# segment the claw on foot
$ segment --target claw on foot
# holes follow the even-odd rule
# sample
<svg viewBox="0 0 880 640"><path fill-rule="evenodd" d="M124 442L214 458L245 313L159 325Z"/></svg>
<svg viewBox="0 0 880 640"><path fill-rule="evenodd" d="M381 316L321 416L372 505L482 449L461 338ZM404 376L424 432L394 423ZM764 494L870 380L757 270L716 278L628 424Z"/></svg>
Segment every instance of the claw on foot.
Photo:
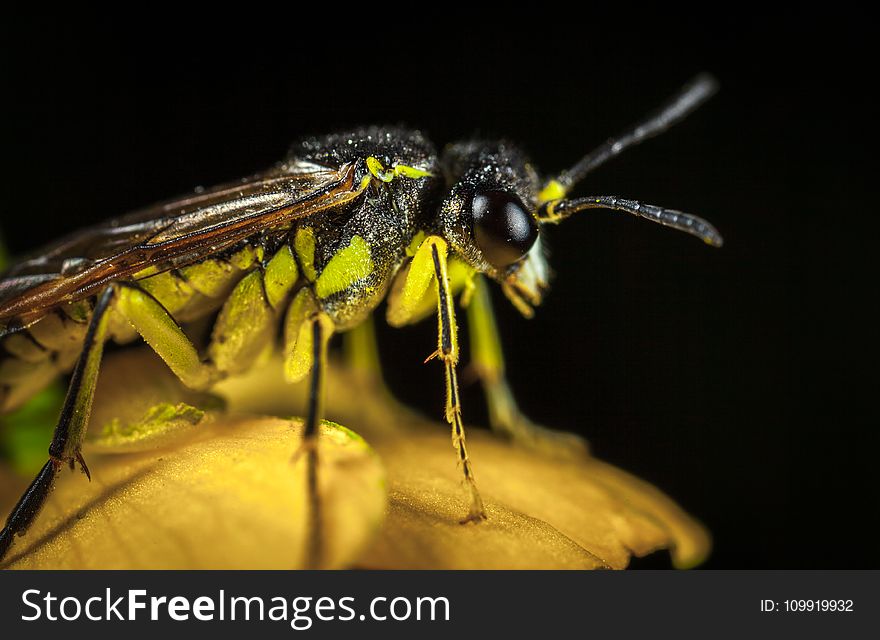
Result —
<svg viewBox="0 0 880 640"><path fill-rule="evenodd" d="M77 463L79 464L81 472L86 475L88 480L91 481L90 471L80 451L77 451L73 457L60 461L57 459L53 458L54 461L60 465L66 462L71 471L75 471Z"/></svg>
<svg viewBox="0 0 880 640"><path fill-rule="evenodd" d="M470 523L476 524L487 519L482 499L474 483L470 483L470 487L472 500L470 509L468 515L459 522L463 525Z"/></svg>
<svg viewBox="0 0 880 640"><path fill-rule="evenodd" d="M467 516L459 521L460 525L465 525L471 523L477 524L488 519L484 511L479 511L477 512L471 511Z"/></svg>
<svg viewBox="0 0 880 640"><path fill-rule="evenodd" d="M76 460L79 464L82 472L86 475L88 480L91 481L90 471L80 451L76 451ZM71 467L73 470L74 463L71 459Z"/></svg>

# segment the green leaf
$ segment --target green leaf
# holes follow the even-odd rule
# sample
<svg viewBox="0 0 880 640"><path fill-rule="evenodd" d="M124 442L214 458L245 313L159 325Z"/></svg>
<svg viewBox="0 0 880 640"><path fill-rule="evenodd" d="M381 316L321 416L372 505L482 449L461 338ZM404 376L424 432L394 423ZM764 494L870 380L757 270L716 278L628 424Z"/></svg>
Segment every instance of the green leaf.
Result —
<svg viewBox="0 0 880 640"><path fill-rule="evenodd" d="M28 476L36 474L46 461L48 447L64 398L64 391L60 383L56 382L40 392L20 408L10 414L0 417L0 459L4 460L17 473Z"/></svg>

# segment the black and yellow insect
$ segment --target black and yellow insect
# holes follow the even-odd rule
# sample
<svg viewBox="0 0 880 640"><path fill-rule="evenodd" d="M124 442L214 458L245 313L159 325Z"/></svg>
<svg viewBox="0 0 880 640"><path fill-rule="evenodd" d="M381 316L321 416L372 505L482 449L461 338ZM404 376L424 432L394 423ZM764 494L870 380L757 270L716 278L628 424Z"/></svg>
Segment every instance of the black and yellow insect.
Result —
<svg viewBox="0 0 880 640"><path fill-rule="evenodd" d="M493 425L518 439L536 439L530 423L521 416L504 377L504 364L484 281L493 280L522 314L529 317L547 287L548 271L541 239L542 228L586 209L603 208L627 212L692 234L717 247L722 239L709 223L692 215L611 196L567 197L571 189L588 173L624 149L662 131L694 109L715 91L714 79L704 75L693 80L662 109L621 136L610 140L554 179L543 180L521 150L506 142L475 140L450 145L439 155L419 131L377 127L306 139L294 146L285 162L251 178L160 204L76 233L15 264L0 280L0 412L18 407L56 377L72 369L68 391L49 450L49 459L13 510L0 534L0 559L36 517L63 465L89 472L81 452L105 341L127 342L140 336L187 386L204 390L223 377L246 371L267 348L280 341L288 382L311 378L305 432L311 490L315 496L316 436L321 417L322 379L330 336L339 332L362 332L376 306L387 299L387 319L393 327L408 324L435 312L439 320L436 356L445 368L447 421L470 495L470 508L463 521L480 521L486 517L467 451L457 384L459 346L453 299L459 295L468 312L473 355L485 389ZM187 323L217 313L208 346L198 350L183 330Z"/></svg>

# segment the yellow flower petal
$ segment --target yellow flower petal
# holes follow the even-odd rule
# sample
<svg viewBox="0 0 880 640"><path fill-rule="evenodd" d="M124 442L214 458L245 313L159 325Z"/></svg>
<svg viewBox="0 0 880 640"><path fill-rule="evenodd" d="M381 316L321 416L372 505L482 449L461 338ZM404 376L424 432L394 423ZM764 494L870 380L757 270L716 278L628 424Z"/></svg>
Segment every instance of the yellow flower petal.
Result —
<svg viewBox="0 0 880 640"><path fill-rule="evenodd" d="M361 439L345 429L328 425L322 433L320 478L326 511L322 542L326 552L323 566L378 568L625 568L632 557L669 547L676 566L687 567L700 563L710 550L708 532L658 489L592 457L564 461L513 447L481 429L469 428L469 447L489 519L480 524L458 524L467 509L467 495L452 451L447 425L425 419L391 400L379 385L334 365L328 378L327 416L360 433L378 453L378 459ZM90 485L81 474L63 473L49 505L31 531L13 545L9 565L24 568L107 567L156 568L279 568L303 566L307 520L302 469L289 463L300 439L300 422L247 416L256 413L283 415L301 412L306 384L286 385L278 360L249 375L222 383L216 391L225 397L229 412L208 412L212 419L188 428L177 440L156 439L163 447L124 455L102 455L85 450L95 478ZM92 431L111 418L134 419L156 402L199 404L199 397L177 386L155 356L134 349L110 357L100 380ZM0 507L11 508L22 486L1 481ZM388 509L383 464L387 472Z"/></svg>
<svg viewBox="0 0 880 640"><path fill-rule="evenodd" d="M177 439L159 439L160 446L133 453L102 453L108 445L83 449L93 475L90 483L83 474L62 471L48 503L30 530L14 542L4 567L25 569L100 568L180 569L185 568L298 568L306 566L309 530L304 455L291 462L301 442L301 420L219 415L213 420L183 429ZM379 530L386 511L386 483L381 461L360 437L332 423L323 424L319 448L319 479L322 510L321 567L350 567ZM110 359L99 386L93 431L100 431L101 416L122 415L125 420L142 413L145 398L152 399L158 386L165 400L177 401L194 395L169 383L159 362L138 353ZM0 507L6 515L27 482L8 473L0 479Z"/></svg>
<svg viewBox="0 0 880 640"><path fill-rule="evenodd" d="M459 521L467 511L469 498L451 447L448 425L429 420L396 403L375 382L336 366L328 378L328 416L358 431L373 446L387 467L390 493L390 514L377 542L358 563L358 567L411 569L422 568L625 568L633 555L640 557L658 550L670 549L675 567L687 568L700 564L708 554L712 543L706 529L657 488L589 455L564 460L518 448L481 429L468 426L468 443L479 487L487 507L489 519L477 525L460 526ZM304 404L303 385L292 394L269 368L220 385L232 409L251 411L298 412Z"/></svg>

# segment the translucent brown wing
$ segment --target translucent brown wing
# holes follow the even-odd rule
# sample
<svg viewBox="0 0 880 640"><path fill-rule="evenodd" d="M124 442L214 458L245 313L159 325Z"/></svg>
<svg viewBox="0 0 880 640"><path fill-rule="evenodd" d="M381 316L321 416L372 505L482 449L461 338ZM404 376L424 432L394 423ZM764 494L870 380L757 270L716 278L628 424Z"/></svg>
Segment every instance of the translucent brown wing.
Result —
<svg viewBox="0 0 880 640"><path fill-rule="evenodd" d="M297 172L275 170L247 179L153 206L78 232L51 245L16 264L0 278L0 335L35 321L53 307L92 296L110 282L127 278L148 267L168 269L194 262L224 250L261 231L284 228L293 221L348 202L363 191L355 181L356 165L347 163L337 170L308 166Z"/></svg>

